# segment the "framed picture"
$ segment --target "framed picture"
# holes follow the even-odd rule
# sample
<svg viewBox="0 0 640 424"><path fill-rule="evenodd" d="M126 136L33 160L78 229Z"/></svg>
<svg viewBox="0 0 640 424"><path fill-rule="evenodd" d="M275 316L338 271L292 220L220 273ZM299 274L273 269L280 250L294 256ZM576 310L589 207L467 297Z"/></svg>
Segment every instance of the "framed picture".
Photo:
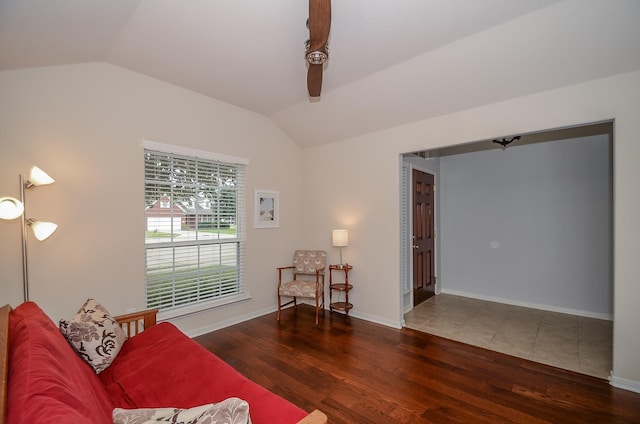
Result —
<svg viewBox="0 0 640 424"><path fill-rule="evenodd" d="M254 215L255 219L254 224L255 228L279 228L279 191L263 190L256 189L254 193Z"/></svg>

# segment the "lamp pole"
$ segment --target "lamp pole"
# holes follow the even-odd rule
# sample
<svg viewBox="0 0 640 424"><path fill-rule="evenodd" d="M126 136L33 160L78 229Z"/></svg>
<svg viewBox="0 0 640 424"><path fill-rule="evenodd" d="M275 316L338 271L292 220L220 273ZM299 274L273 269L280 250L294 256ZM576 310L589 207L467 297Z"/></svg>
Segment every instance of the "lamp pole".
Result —
<svg viewBox="0 0 640 424"><path fill-rule="evenodd" d="M23 284L24 300L25 302L29 301L28 275L27 256L27 237L26 226L27 224L25 214L26 216L26 210L21 217L22 246L23 278ZM19 175L20 187L20 200L24 207L25 203L25 189L24 178L22 174Z"/></svg>

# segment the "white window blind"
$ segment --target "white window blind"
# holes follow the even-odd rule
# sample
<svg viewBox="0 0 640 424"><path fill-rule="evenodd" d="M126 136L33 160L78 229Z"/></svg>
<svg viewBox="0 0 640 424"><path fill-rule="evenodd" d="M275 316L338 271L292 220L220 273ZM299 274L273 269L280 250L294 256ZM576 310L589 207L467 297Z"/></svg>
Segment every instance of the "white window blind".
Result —
<svg viewBox="0 0 640 424"><path fill-rule="evenodd" d="M200 304L207 306L233 302L244 296L244 224L245 220L244 165L206 158L145 148L144 153L145 185L145 209L146 293L147 307L158 308L162 311Z"/></svg>

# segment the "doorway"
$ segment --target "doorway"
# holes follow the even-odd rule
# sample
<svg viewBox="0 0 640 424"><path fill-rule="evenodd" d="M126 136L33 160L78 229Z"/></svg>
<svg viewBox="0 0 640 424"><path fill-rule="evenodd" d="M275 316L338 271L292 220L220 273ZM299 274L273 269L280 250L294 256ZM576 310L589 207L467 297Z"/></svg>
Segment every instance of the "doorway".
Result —
<svg viewBox="0 0 640 424"><path fill-rule="evenodd" d="M505 148L489 140L404 154L402 160L409 168L418 167L434 171L438 189L435 193L436 211L436 274L438 278L435 292L565 314L612 323L613 284L613 121L609 121L574 127L522 134L522 139ZM406 314L415 306L405 294L403 308ZM468 179L463 178L475 166L481 172ZM598 243L585 243L582 237L585 233ZM411 194L411 185L408 177L405 181L407 195ZM411 224L413 211L409 205L406 214ZM489 158L492 149L499 159ZM411 256L411 245L403 251Z"/></svg>

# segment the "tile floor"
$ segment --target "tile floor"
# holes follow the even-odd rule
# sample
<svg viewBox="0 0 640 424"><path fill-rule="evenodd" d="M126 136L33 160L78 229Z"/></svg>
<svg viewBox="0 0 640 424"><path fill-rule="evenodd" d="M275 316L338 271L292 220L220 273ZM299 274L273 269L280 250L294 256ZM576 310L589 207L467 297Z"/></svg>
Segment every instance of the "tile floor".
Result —
<svg viewBox="0 0 640 424"><path fill-rule="evenodd" d="M432 297L405 315L405 323L406 327L519 357L605 379L609 377L612 366L612 321L589 318L474 299L446 294L441 294Z"/></svg>

